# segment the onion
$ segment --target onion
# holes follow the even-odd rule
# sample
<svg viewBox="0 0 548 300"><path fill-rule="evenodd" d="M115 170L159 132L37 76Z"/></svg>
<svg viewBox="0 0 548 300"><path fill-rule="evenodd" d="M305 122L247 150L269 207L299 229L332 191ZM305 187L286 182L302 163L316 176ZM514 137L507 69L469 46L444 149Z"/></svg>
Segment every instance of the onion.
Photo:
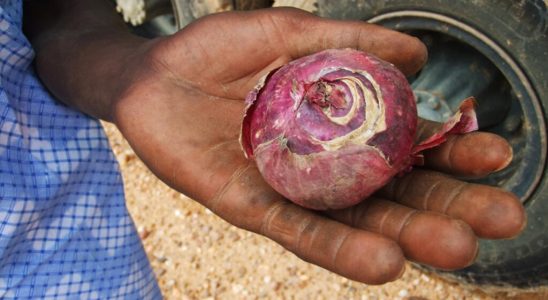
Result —
<svg viewBox="0 0 548 300"><path fill-rule="evenodd" d="M393 176L410 169L413 163L420 162L420 151L437 146L443 142L447 133L460 133L478 129L472 100L466 100L458 113L445 124L440 131L422 143L414 144L417 125L417 112L413 93L404 75L391 64L364 52L350 49L331 49L295 60L265 76L246 98L246 109L241 132L240 141L246 157L253 159L265 180L278 192L290 200L302 206L313 209L339 209L354 205L366 198L388 182Z"/></svg>

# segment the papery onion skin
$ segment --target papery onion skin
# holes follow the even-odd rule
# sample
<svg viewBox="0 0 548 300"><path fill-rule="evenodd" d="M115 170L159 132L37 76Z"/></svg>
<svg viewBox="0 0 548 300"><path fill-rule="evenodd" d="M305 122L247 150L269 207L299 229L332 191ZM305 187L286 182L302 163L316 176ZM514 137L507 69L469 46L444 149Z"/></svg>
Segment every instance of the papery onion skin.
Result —
<svg viewBox="0 0 548 300"><path fill-rule="evenodd" d="M366 53L350 49L331 49L298 59L268 74L247 96L245 116L243 120L240 141L246 157L255 160L258 168L265 180L278 192L295 203L308 208L321 210L345 208L357 204L387 183L394 175L410 170L412 165L420 165L423 161L421 151L435 147L445 142L449 134L461 134L479 129L474 109L475 101L472 97L464 100L456 113L427 138L414 145L417 123L417 112L413 93L404 75L392 65Z"/></svg>
<svg viewBox="0 0 548 300"><path fill-rule="evenodd" d="M246 113L242 127L241 142L247 157L254 159L265 180L279 193L296 203L311 209L336 209L348 207L356 204L384 185L395 175L411 164L411 155L417 124L417 113L413 93L404 75L392 65L364 52L350 49L331 49L295 60L268 75L246 98Z"/></svg>

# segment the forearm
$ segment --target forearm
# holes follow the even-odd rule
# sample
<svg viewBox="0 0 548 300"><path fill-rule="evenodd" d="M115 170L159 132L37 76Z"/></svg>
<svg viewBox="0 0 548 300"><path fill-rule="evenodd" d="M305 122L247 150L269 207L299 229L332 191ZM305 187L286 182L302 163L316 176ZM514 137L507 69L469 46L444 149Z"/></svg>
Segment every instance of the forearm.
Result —
<svg viewBox="0 0 548 300"><path fill-rule="evenodd" d="M131 81L133 75L130 66L136 64L139 56L146 46L147 40L131 34L116 13L112 4L106 0L52 0L25 2L25 32L29 38L36 52L36 68L40 78L57 99L88 114L101 119L112 120L112 108L116 100Z"/></svg>

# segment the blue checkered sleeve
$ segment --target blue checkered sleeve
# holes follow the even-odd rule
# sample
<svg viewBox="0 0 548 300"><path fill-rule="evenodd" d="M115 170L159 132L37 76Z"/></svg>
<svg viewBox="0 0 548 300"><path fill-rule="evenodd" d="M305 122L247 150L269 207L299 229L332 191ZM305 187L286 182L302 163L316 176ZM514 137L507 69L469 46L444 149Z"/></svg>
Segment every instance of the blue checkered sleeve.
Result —
<svg viewBox="0 0 548 300"><path fill-rule="evenodd" d="M37 78L32 67L34 52L21 31L22 2L0 0L0 299L160 299L161 295L135 227L125 205L122 182L118 167L105 135L99 122L54 100Z"/></svg>

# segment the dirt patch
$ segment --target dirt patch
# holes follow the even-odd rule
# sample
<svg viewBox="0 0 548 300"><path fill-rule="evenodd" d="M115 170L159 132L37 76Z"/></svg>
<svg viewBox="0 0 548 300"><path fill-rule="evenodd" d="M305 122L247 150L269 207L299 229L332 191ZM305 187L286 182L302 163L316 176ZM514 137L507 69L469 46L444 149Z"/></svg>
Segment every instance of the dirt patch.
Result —
<svg viewBox="0 0 548 300"><path fill-rule="evenodd" d="M120 164L124 180L128 208L134 220L163 293L166 299L395 299L442 299L446 300L455 299L548 299L548 293L531 293L519 295L517 291L487 294L471 287L456 283L450 283L408 265L406 273L401 280L380 286L369 286L349 280L320 268L304 262L275 243L261 236L237 228L227 223L196 202L166 186L152 175L134 153L115 127L105 123L104 127Z"/></svg>

